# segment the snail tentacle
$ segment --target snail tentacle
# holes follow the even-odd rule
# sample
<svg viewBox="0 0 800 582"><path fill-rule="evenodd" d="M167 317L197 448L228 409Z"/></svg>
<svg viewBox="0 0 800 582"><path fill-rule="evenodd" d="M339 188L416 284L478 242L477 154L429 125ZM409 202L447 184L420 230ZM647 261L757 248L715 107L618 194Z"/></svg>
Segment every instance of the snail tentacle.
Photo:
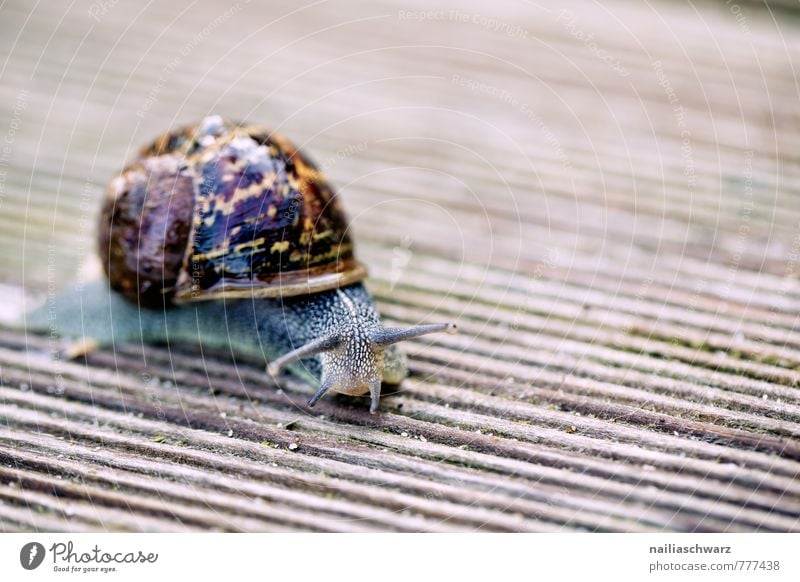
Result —
<svg viewBox="0 0 800 582"><path fill-rule="evenodd" d="M396 343L425 335L444 331L449 334L453 334L457 332L457 325L450 323L444 323L440 324L431 324L418 326L407 328L384 328L374 331L371 338L373 345L377 347L384 347Z"/></svg>
<svg viewBox="0 0 800 582"><path fill-rule="evenodd" d="M267 370L271 376L275 376L283 366L293 362L329 351L335 348L342 340L337 336L324 336L308 343L278 358L269 364Z"/></svg>
<svg viewBox="0 0 800 582"><path fill-rule="evenodd" d="M333 387L334 383L334 379L331 377L327 377L316 392L308 402L309 407L314 407L318 400Z"/></svg>
<svg viewBox="0 0 800 582"><path fill-rule="evenodd" d="M381 392L381 378L377 378L370 382L369 390L371 399L370 409L370 413L375 414L378 409Z"/></svg>

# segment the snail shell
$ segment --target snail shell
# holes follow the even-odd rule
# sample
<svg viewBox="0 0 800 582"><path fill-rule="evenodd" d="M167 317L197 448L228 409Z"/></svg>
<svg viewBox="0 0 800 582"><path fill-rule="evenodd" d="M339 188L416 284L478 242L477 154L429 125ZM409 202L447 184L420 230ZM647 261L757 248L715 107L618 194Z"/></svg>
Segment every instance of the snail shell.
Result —
<svg viewBox="0 0 800 582"><path fill-rule="evenodd" d="M112 288L144 307L160 307L174 303L228 297L286 297L313 293L359 282L366 277L366 270L355 258L347 221L335 192L318 168L285 137L255 125L238 124L212 115L198 124L161 135L111 182L101 216L99 235L100 255Z"/></svg>

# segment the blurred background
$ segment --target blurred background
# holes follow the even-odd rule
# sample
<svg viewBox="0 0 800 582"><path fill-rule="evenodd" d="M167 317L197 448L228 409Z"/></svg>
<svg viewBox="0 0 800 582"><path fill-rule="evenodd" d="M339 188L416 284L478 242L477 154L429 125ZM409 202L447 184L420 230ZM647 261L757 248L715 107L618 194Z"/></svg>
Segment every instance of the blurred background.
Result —
<svg viewBox="0 0 800 582"><path fill-rule="evenodd" d="M11 0L0 4L0 312L19 314L22 298L58 289L94 267L96 218L107 182L154 136L212 113L265 125L289 137L317 162L337 187L354 227L358 254L371 270L370 285L388 322L458 320L462 333L409 344L413 376L400 396L385 400L386 416L366 419L340 403L319 403L328 418L268 437L317 439L313 455L294 457L300 476L329 470L322 457L357 469L364 449L387 481L419 474L426 480L376 522L379 529L572 529L786 530L798 528L800 456L800 279L800 81L800 22L791 2L616 0L601 2L319 0L311 2L92 0L29 2ZM208 416L192 418L192 426L235 435L241 426L273 426L296 414L304 393L266 391L255 404L240 395L245 382L226 367L173 378L172 356L153 351L146 376L171 378L184 389L176 419L207 406ZM18 355L29 342L6 333L0 354L6 386L31 383ZM143 367L141 353L123 350L116 360L99 353L88 361L99 368L117 366L134 383ZM132 388L124 403L98 404L143 451L148 440L113 415L139 401ZM218 450L227 473L231 455L256 455L243 439L196 445ZM232 510L217 526L259 529ZM477 493L489 490L500 497L471 514ZM339 422L360 439L349 458ZM184 410L182 398L197 387L202 401ZM246 469L239 474L254 487L266 478ZM261 368L249 371L249 389L264 381ZM140 414L158 423L164 420L141 402ZM18 430L39 425L19 411ZM232 401L208 397L207 381ZM420 521L406 521L397 508L407 506ZM177 397L165 388L158 396L169 404ZM13 388L4 398L32 398ZM196 362L185 354L180 374ZM50 365L39 362L45 383ZM157 434L173 434L166 421ZM173 437L192 446L194 436ZM377 495L393 489L372 484Z"/></svg>
<svg viewBox="0 0 800 582"><path fill-rule="evenodd" d="M793 17L749 4L660 2L571 2L543 5L527 2L312 2L288 8L254 2L79 2L5 2L0 21L0 106L4 133L0 209L3 279L40 288L47 281L46 248L54 246L50 275L62 281L93 253L97 208L107 181L158 133L213 113L260 123L284 133L306 150L337 184L353 221L361 251L380 278L393 262L414 269L422 255L441 257L470 268L544 273L578 271L586 278L657 282L690 290L707 276L702 293L736 294L742 276L751 290L762 273L782 276L798 225L796 145L798 84L792 62L799 42ZM446 279L458 281L458 267Z"/></svg>

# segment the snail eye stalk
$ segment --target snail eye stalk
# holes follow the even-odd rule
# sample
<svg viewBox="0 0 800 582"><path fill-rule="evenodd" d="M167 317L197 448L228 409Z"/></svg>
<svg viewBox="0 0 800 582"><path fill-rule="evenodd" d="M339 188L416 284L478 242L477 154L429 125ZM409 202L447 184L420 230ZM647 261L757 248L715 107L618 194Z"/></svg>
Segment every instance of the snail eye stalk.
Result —
<svg viewBox="0 0 800 582"><path fill-rule="evenodd" d="M378 347L384 347L402 341L433 333L444 332L451 334L457 333L457 328L456 324L446 323L444 324L434 324L424 325L406 328L385 328L377 331L372 334L371 338L373 346Z"/></svg>
<svg viewBox="0 0 800 582"><path fill-rule="evenodd" d="M288 364L299 360L317 355L331 350L338 346L341 340L338 336L331 336L316 339L278 358L270 363L267 368L268 373L272 376L277 375L281 368Z"/></svg>

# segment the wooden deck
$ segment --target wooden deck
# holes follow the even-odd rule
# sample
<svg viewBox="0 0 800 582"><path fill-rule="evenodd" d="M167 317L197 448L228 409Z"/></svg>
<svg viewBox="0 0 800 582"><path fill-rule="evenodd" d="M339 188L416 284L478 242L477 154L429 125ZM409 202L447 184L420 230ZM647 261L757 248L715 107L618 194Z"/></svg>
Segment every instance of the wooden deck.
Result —
<svg viewBox="0 0 800 582"><path fill-rule="evenodd" d="M270 8L255 3L11 2L0 4L0 313L6 322L93 267L95 219L105 184L141 144L166 129L212 112L271 125L303 146L336 183L353 222L360 257L371 268L371 287L388 322L457 320L462 333L409 344L413 376L371 416L362 400L326 398L311 413L304 404L312 389L287 380L276 387L257 364L185 348L129 345L70 362L51 357L51 340L0 328L0 531L46 530L425 531L800 531L800 82L800 20L777 5L655 2L561 3L549 9L530 3L319 2Z"/></svg>

